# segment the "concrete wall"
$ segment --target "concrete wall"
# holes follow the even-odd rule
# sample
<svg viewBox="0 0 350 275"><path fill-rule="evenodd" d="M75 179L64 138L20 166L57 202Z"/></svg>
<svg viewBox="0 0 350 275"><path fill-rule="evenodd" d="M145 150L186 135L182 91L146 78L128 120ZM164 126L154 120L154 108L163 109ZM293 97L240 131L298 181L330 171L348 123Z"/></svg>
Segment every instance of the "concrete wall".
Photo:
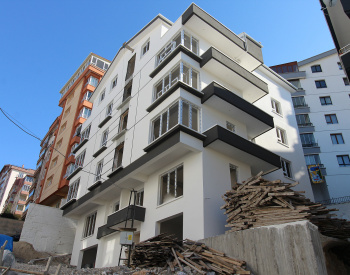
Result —
<svg viewBox="0 0 350 275"><path fill-rule="evenodd" d="M256 275L275 274L288 275L303 274L308 275L312 274L327 275L325 260L323 253L320 235L316 226L307 221L303 221L273 226L269 226L253 229L235 232L204 239L202 242L213 248L224 252L231 257L246 261L248 269Z"/></svg>
<svg viewBox="0 0 350 275"><path fill-rule="evenodd" d="M24 241L32 244L37 251L50 252L58 254L71 253L75 234L76 224L74 220L68 218L62 217L62 210L36 204L30 204L25 222L23 228L20 241Z"/></svg>
<svg viewBox="0 0 350 275"><path fill-rule="evenodd" d="M0 217L0 234L2 234L10 236L18 234L20 234L22 230L23 225L23 221L16 220L12 219L4 218Z"/></svg>

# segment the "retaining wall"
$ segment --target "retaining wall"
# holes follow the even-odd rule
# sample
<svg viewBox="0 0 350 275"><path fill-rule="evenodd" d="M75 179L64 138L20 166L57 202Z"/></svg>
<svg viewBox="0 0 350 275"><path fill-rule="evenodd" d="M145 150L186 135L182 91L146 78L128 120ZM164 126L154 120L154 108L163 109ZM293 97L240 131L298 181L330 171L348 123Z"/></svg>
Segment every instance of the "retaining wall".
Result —
<svg viewBox="0 0 350 275"><path fill-rule="evenodd" d="M11 236L19 234L21 234L22 229L23 225L24 222L19 220L12 219L0 217L0 234Z"/></svg>

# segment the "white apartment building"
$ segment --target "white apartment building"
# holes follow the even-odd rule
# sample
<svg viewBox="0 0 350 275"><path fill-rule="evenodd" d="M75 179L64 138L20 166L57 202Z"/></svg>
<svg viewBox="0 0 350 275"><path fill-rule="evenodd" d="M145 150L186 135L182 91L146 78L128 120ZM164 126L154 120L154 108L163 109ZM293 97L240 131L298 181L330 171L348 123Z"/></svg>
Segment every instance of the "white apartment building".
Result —
<svg viewBox="0 0 350 275"><path fill-rule="evenodd" d="M350 114L350 90L349 81L344 72L335 48L302 61L279 65L272 67L277 72L297 87L298 91L292 95L302 144L307 165L318 165L323 176L323 181L312 183L312 187L316 201L323 201L327 203L345 202L346 197L350 195L350 161L349 157L350 147L350 127L348 121Z"/></svg>
<svg viewBox="0 0 350 275"><path fill-rule="evenodd" d="M305 190L308 197L313 198L297 127L291 96L296 90L294 86L264 65L261 50L262 46L247 34L236 35L193 3L175 23L171 22L159 14L120 49L90 99L93 104L92 113L83 124L80 143L74 150L76 158L75 167L67 175L70 185L67 201L62 207L64 216L78 220L71 263L80 267L91 266L100 267L117 265L120 251L120 234L118 227L135 227L134 242L138 242L164 232L174 234L180 239L187 238L196 240L224 233L226 218L220 208L223 203L221 196L235 184L263 170L267 179L281 179L287 182L299 181L298 190ZM135 223L125 225L125 220L130 220L134 213ZM136 194L129 208L130 194L133 190Z"/></svg>

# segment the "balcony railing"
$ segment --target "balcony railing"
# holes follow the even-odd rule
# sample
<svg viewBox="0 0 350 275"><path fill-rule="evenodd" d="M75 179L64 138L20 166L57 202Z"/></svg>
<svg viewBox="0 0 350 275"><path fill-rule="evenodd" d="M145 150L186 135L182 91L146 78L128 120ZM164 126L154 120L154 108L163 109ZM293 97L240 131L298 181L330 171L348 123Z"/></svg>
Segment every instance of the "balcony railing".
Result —
<svg viewBox="0 0 350 275"><path fill-rule="evenodd" d="M350 44L349 44L345 46L339 50L339 54L342 55L348 53L350 50Z"/></svg>
<svg viewBox="0 0 350 275"><path fill-rule="evenodd" d="M312 126L314 125L310 122L306 123L298 123L298 126L301 127L307 127Z"/></svg>
<svg viewBox="0 0 350 275"><path fill-rule="evenodd" d="M318 147L318 143L315 142L313 143L302 144L302 147Z"/></svg>
<svg viewBox="0 0 350 275"><path fill-rule="evenodd" d="M300 103L302 104L293 104L294 108L297 108L308 107L308 104L304 103Z"/></svg>

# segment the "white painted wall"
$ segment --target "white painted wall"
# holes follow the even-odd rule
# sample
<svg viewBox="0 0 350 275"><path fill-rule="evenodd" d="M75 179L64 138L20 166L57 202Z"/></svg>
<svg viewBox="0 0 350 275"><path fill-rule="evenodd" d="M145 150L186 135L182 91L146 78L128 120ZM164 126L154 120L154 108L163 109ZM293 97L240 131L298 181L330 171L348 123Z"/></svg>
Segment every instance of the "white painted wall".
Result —
<svg viewBox="0 0 350 275"><path fill-rule="evenodd" d="M62 216L62 210L55 208L31 203L29 207L22 231L20 241L24 241L32 244L35 250L45 252L59 254L72 253L73 243L74 237L75 235L76 221Z"/></svg>

